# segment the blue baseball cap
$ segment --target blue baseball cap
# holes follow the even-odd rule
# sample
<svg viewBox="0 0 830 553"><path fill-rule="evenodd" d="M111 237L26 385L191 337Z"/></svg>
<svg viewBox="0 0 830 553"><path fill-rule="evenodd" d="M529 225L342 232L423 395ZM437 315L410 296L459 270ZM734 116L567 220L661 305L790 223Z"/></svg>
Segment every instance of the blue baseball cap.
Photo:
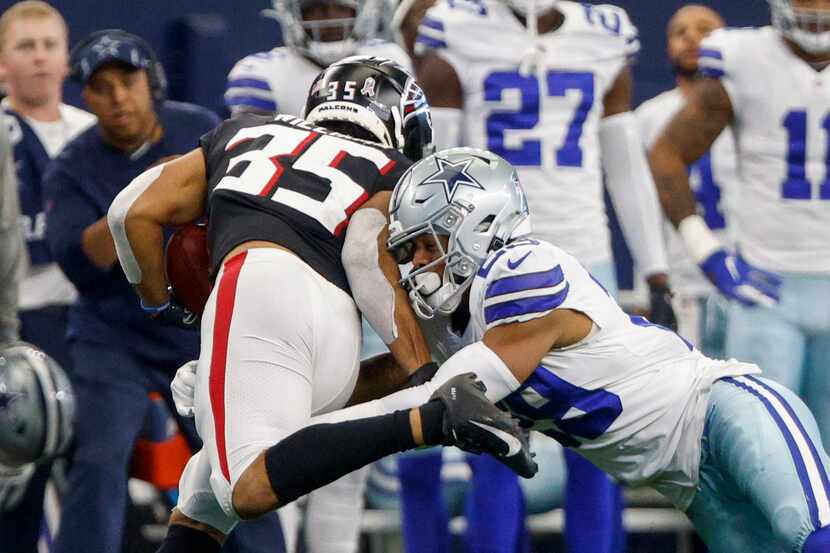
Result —
<svg viewBox="0 0 830 553"><path fill-rule="evenodd" d="M69 61L71 78L85 85L94 72L104 64L115 61L123 63L139 69L151 69L157 60L155 54L147 42L135 35L119 29L108 29L94 32L73 48Z"/></svg>

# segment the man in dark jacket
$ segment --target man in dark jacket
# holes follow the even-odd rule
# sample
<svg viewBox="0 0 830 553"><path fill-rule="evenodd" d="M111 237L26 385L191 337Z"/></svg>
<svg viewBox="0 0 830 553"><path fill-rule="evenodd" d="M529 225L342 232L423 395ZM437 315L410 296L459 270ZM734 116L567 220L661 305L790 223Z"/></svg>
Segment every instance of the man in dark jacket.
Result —
<svg viewBox="0 0 830 553"><path fill-rule="evenodd" d="M214 114L198 106L166 101L164 73L151 47L139 37L119 30L96 31L75 47L70 58L71 76L83 85L83 98L88 108L98 117L98 124L74 139L47 169L45 181L49 245L54 257L80 294L69 314L69 329L78 409L75 450L56 548L59 553L114 553L121 549L127 494L127 478L132 449L151 404L148 392L159 391L172 407L169 385L174 369L199 353L199 332L159 323L143 310L117 262L116 250L105 219L111 201L133 178L161 160L189 151L201 136L220 122ZM275 519L270 520L268 542L270 552L282 540ZM193 447L199 446L191 427L184 427Z"/></svg>

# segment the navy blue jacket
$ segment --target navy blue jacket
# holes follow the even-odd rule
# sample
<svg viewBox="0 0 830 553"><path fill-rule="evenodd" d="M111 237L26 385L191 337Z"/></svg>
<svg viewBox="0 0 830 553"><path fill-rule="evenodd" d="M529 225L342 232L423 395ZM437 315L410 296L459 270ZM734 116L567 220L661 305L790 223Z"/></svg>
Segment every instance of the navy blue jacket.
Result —
<svg viewBox="0 0 830 553"><path fill-rule="evenodd" d="M44 179L47 225L47 240L54 259L79 291L79 300L70 308L69 333L71 338L123 347L151 363L162 365L177 361L183 357L196 358L199 350L199 337L197 332L183 330L151 320L140 308L138 297L117 263L112 269L101 270L90 261L82 249L82 232L105 215L115 196L137 176L161 158L176 154L183 154L197 147L199 138L220 122L215 114L198 106L166 101L157 111L164 133L162 139L137 160L131 160L127 154L105 143L102 139L97 124L78 136L48 165Z"/></svg>
<svg viewBox="0 0 830 553"><path fill-rule="evenodd" d="M50 159L44 147L33 130L25 119L10 109L5 109L6 117L13 121L15 134L19 134L18 139L14 143L14 154L19 186L20 209L30 261L31 265L39 265L48 263L52 261L44 235L41 230L42 226L38 221L43 215L43 201L42 178Z"/></svg>

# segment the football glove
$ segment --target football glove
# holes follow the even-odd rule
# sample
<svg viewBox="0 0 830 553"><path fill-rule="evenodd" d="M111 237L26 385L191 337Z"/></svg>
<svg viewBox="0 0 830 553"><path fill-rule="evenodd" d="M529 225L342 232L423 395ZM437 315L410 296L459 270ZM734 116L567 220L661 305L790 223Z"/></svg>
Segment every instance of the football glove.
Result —
<svg viewBox="0 0 830 553"><path fill-rule="evenodd" d="M669 287L664 284L658 285L650 285L650 307L649 320L654 323L669 329L673 331L677 331L677 319L671 303L672 293Z"/></svg>
<svg viewBox="0 0 830 553"><path fill-rule="evenodd" d="M476 378L475 373L466 373L452 378L435 391L431 399L441 400L445 407L443 423L443 432L446 440L445 445L454 445L465 451L478 454L487 452L522 477L531 478L539 470L530 450L528 432L520 426L517 420L488 400L485 394L486 386Z"/></svg>
<svg viewBox="0 0 830 553"><path fill-rule="evenodd" d="M746 306L763 305L768 307L778 303L780 296L781 278L775 274L750 265L739 255L729 253L724 249L718 249L700 263L700 267L709 279L720 291L726 297L737 301Z"/></svg>
<svg viewBox="0 0 830 553"><path fill-rule="evenodd" d="M183 417L194 417L195 394L198 360L194 360L186 363L178 369L171 383L171 390L176 410Z"/></svg>

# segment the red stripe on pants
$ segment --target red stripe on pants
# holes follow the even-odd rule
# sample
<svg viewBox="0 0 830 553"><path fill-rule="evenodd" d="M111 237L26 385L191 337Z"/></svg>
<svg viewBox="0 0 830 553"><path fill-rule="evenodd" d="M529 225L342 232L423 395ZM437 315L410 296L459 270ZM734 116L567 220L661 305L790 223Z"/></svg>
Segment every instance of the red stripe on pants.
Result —
<svg viewBox="0 0 830 553"><path fill-rule="evenodd" d="M227 363L228 342L239 275L247 253L243 252L225 263L222 276L218 286L216 309L214 324L209 383L209 393L215 428L215 437L221 470L227 481L230 482L225 439L225 383Z"/></svg>

